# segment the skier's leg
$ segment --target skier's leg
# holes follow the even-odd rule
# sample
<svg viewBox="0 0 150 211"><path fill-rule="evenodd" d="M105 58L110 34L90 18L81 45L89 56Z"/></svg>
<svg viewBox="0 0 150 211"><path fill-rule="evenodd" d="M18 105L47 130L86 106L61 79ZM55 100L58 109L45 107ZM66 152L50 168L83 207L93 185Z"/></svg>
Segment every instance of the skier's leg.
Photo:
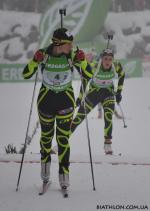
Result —
<svg viewBox="0 0 150 211"><path fill-rule="evenodd" d="M100 101L98 92L95 88L91 88L89 92L85 98L85 104L84 106L84 102L81 104L75 117L72 122L71 127L71 132L73 133L78 126L80 125L85 118L85 114L86 115L91 112L94 108ZM85 113L84 107L85 106L86 111Z"/></svg>
<svg viewBox="0 0 150 211"><path fill-rule="evenodd" d="M59 178L60 186L63 187L63 186L68 187L69 185L69 171L70 147L69 143L70 131L70 126L72 121L74 110L74 109L75 108L71 107L69 108L68 108L58 112L58 115L56 115L56 138L58 146L59 165Z"/></svg>
<svg viewBox="0 0 150 211"><path fill-rule="evenodd" d="M51 114L52 112L49 111L49 103L47 103L47 101L46 97L48 93L48 91L47 89L42 87L40 91L37 103L38 108L38 112L41 128L41 134L40 143L41 151L40 149L41 157L41 177L43 181L44 182L48 182L50 175L50 171L51 155L50 155L52 148L52 140L54 135L54 131L55 115Z"/></svg>
<svg viewBox="0 0 150 211"><path fill-rule="evenodd" d="M55 118L53 117L47 119L48 121L52 120L49 123L45 122L46 119L43 120L43 119L40 114L40 116L41 134L40 144L41 150L40 149L41 157L41 177L43 181L48 181L50 176L50 169L51 157L51 153L50 155L52 148L52 141L54 134L54 126ZM42 118L42 121L41 119Z"/></svg>
<svg viewBox="0 0 150 211"><path fill-rule="evenodd" d="M105 98L105 101L104 99L102 106L103 104L104 114L104 124L105 122L104 131L104 149L106 154L112 154L113 152L111 148L112 138L112 117L114 112L115 102L114 97L112 96Z"/></svg>

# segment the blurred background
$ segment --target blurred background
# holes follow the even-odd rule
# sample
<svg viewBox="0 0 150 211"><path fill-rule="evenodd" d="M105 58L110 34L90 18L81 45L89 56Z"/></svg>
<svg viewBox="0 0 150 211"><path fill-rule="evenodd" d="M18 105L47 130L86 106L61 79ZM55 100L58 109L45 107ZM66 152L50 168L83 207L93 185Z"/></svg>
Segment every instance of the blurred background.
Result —
<svg viewBox="0 0 150 211"><path fill-rule="evenodd" d="M106 43L105 36L106 32L113 33L114 37L111 42L111 46L114 50L116 58L121 61L124 65L127 77L133 77L150 76L150 0L68 0L25 0L0 0L0 64L0 81L4 82L17 81L23 81L21 74L23 65L24 66L33 55L37 48L46 46L50 43L53 31L58 27L60 27L60 21L59 8L66 8L66 15L64 18L64 27L68 28L75 36L75 44L84 49L87 54L87 57L91 60L98 55L102 49L106 47Z"/></svg>

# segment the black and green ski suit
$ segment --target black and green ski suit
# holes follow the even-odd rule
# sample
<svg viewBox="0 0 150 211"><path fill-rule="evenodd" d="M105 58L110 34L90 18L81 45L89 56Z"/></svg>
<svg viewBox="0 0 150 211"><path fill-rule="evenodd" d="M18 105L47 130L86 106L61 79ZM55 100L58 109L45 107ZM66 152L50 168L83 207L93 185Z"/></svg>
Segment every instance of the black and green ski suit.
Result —
<svg viewBox="0 0 150 211"><path fill-rule="evenodd" d="M72 122L71 129L72 133L74 132L76 128L80 125L85 118L85 115L92 111L98 103L101 103L104 110L104 136L105 140L108 139L112 139L112 117L114 112L115 106L115 93L113 80L115 77L116 72L118 76L118 84L117 89L116 91L121 93L122 91L124 80L125 74L120 63L116 61L114 61L110 69L108 70L104 70L101 65L98 70L94 71L93 76L90 82L89 90L86 94L85 99L85 105L86 113L84 110L84 103L81 104L75 117Z"/></svg>
<svg viewBox="0 0 150 211"><path fill-rule="evenodd" d="M51 161L52 140L54 136L56 129L56 139L58 146L59 170L59 174L65 174L69 173L69 165L70 147L68 142L70 135L70 127L72 120L75 107L74 91L72 85L72 69L68 61L68 57L72 61L74 66L82 69L82 75L87 79L90 71L91 71L91 67L86 60L78 63L74 61L75 53L72 51L70 55L64 55L64 54L55 57L52 53L53 47L54 47L52 43L48 48L44 49L39 49L45 53L46 63L41 63L42 69L42 85L40 89L37 101L37 106L38 112L41 128L41 137L40 141L41 153L41 162L46 163ZM39 64L33 58L26 66L24 69L23 74L24 79L28 79L32 77L38 69Z"/></svg>

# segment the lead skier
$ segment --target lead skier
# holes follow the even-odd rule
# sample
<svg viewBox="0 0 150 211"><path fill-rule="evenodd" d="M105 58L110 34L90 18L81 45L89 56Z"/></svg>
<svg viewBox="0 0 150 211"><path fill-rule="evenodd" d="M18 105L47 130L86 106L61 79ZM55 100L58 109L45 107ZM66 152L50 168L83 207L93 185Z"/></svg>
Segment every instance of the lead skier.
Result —
<svg viewBox="0 0 150 211"><path fill-rule="evenodd" d="M70 127L73 117L75 106L74 92L72 85L72 78L73 66L75 66L78 70L81 69L82 75L86 79L91 77L90 73L91 67L85 58L83 50L73 51L73 37L69 31L65 28L60 28L54 31L52 39L52 43L47 47L43 49L39 49L35 54L32 60L28 63L24 69L23 74L24 79L28 79L32 77L38 69L38 65L42 65L42 85L40 89L37 101L37 106L38 112L41 128L41 137L40 142L41 152L41 177L43 181L43 186L49 182L50 174L51 153L52 149L52 141L54 136L55 130L55 121L56 123L56 139L58 146L59 172L59 180L61 188L67 188L69 185L69 169L70 147L69 143L70 131Z"/></svg>

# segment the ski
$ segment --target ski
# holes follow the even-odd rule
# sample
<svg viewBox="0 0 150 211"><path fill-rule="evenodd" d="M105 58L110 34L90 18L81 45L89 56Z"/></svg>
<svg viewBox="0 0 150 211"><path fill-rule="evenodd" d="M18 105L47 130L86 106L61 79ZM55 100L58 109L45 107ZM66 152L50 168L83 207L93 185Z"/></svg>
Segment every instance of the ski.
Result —
<svg viewBox="0 0 150 211"><path fill-rule="evenodd" d="M47 191L51 183L52 182L45 182L47 183L43 183L41 190L39 193L40 196L45 194Z"/></svg>
<svg viewBox="0 0 150 211"><path fill-rule="evenodd" d="M114 156L118 157L116 156L122 156L122 153L114 154L116 153L108 154L110 153L104 155L112 157L111 156L113 157Z"/></svg>
<svg viewBox="0 0 150 211"><path fill-rule="evenodd" d="M68 198L68 191L66 186L65 186L61 188L61 191L64 198Z"/></svg>

